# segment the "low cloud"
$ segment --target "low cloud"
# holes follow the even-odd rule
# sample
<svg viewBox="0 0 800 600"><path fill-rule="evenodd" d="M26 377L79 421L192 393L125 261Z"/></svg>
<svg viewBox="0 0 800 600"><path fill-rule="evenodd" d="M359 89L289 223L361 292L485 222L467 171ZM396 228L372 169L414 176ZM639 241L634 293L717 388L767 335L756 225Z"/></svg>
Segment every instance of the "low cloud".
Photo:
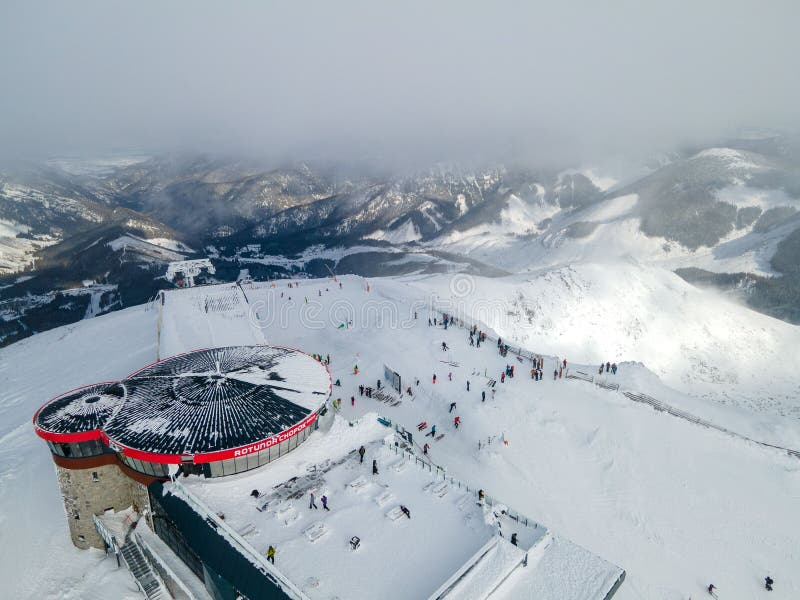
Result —
<svg viewBox="0 0 800 600"><path fill-rule="evenodd" d="M800 103L800 81L795 72L800 40L793 30L800 17L800 5L794 2L671 2L656 6L634 2L582 3L554 6L515 2L245 2L232 4L204 2L45 2L13 0L0 6L0 156L100 155L124 150L230 152L263 157L344 160L376 157L401 161L523 157L539 161L575 161L610 153L647 152L733 133L742 126L796 128Z"/></svg>

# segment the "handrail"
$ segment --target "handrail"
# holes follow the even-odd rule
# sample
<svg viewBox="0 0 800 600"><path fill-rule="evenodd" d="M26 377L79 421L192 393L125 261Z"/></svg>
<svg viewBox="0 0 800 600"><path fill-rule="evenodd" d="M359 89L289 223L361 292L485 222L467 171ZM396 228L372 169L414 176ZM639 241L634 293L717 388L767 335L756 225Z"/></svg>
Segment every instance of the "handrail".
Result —
<svg viewBox="0 0 800 600"><path fill-rule="evenodd" d="M142 550L146 549L148 551L143 553L148 561L152 557L159 565L180 588L187 596L191 600L196 600L196 597L183 581L163 558L138 532L134 532L133 537L135 538L135 542Z"/></svg>
<svg viewBox="0 0 800 600"><path fill-rule="evenodd" d="M240 552L251 560L262 573L267 574L277 582L284 592L291 592L297 600L312 600L287 578L246 540L221 519L183 485L176 478L170 482L180 490L184 499L207 521L211 521L217 531L222 530L231 541L237 545Z"/></svg>
<svg viewBox="0 0 800 600"><path fill-rule="evenodd" d="M619 392L630 400L647 404L660 411L696 424L728 434L732 436L761 446L786 452L790 456L800 459L800 451L757 440L702 419L635 390L621 389L619 384L610 384L605 381L595 380L595 376L585 374L567 373L566 379L577 379L589 382L601 388ZM526 357L524 350L508 345L508 352L524 358L532 358L537 355L543 357L553 358L554 357L538 353L528 352ZM468 321L460 317L455 319L455 325L467 329L463 324ZM495 341L497 340L484 331L487 340ZM444 311L433 308L434 312L444 315Z"/></svg>
<svg viewBox="0 0 800 600"><path fill-rule="evenodd" d="M118 559L122 560L141 592L148 599L150 596L134 572L126 557L122 551L122 547L116 539L114 535L110 533L102 522L95 514L92 518L96 529L105 542L114 552Z"/></svg>
<svg viewBox="0 0 800 600"><path fill-rule="evenodd" d="M393 450L397 454L403 454L414 459L415 463L423 469L426 469L433 474L434 470L430 467L435 466L435 477L442 475L442 480L448 482L452 485L469 493L473 493L477 494L479 490L471 487L465 483L451 476L448 476L445 468L437 465L433 465L422 460L413 453L398 445L382 440L382 444ZM545 527L543 525L521 513L511 508L504 502L502 502L488 494L484 493L484 503L488 506L501 505L505 507L505 511L504 515L522 525L533 528Z"/></svg>

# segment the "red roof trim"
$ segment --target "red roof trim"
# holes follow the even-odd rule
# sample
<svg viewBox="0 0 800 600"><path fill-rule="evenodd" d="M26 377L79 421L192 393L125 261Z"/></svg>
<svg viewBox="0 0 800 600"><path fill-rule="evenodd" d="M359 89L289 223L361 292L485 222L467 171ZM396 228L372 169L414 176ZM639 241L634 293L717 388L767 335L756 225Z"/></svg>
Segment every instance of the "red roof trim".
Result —
<svg viewBox="0 0 800 600"><path fill-rule="evenodd" d="M244 446L209 453L189 455L176 455L147 452L123 446L113 440L101 429L71 433L54 433L41 428L36 423L36 419L43 408L53 402L65 396L80 390L97 385L111 385L121 382L107 381L77 387L61 394L45 402L35 413L32 420L36 434L44 440L57 443L76 443L100 439L108 448L119 449L124 455L133 459L162 464L180 464L184 457L193 457L194 464L200 464L241 457L264 450L289 439L300 433L314 423L318 416L318 412L313 412L301 421L288 429L273 436ZM140 372L156 364L180 356L204 350L208 350L212 348L203 348L182 353L156 361L136 371L124 379L130 379ZM260 344L256 346L272 347L290 350L313 358L309 353L290 347L266 344ZM328 395L332 390L332 377L329 369L322 361L318 361L325 369L329 377Z"/></svg>

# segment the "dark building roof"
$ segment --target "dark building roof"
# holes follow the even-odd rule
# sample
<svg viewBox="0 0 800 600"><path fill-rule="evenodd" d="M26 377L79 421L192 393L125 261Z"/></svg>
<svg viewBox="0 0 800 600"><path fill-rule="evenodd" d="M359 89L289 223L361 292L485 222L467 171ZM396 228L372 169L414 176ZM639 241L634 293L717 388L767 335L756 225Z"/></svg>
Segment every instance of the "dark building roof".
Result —
<svg viewBox="0 0 800 600"><path fill-rule="evenodd" d="M169 358L144 368L118 383L98 384L74 391L50 401L33 417L37 433L45 439L57 442L75 442L98 438L131 457L158 462L180 462L181 457L194 456L195 462L207 462L241 455L278 443L311 424L330 393L330 376L325 366L308 355L293 349L270 346L245 346L201 350ZM244 448L247 452L232 452Z"/></svg>

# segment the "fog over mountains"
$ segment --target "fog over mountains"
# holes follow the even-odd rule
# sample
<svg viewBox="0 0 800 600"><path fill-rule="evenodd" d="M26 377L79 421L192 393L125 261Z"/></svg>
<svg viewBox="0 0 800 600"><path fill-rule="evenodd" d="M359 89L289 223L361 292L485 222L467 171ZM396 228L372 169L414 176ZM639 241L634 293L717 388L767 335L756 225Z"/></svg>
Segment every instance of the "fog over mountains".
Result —
<svg viewBox="0 0 800 600"><path fill-rule="evenodd" d="M5 344L40 330L147 300L163 285L166 263L177 258L211 256L220 280L273 277L353 272L368 275L467 270L493 276L552 268L575 262L623 258L672 270L693 283L719 287L769 315L797 323L799 153L797 132L800 80L792 75L799 52L796 3L672 3L662 6L514 3L404 3L402 7L352 1L242 5L235 11L207 2L88 2L76 7L56 2L9 1L0 6L0 276L0 338Z"/></svg>
<svg viewBox="0 0 800 600"><path fill-rule="evenodd" d="M673 270L689 282L725 289L756 310L795 323L799 322L800 274L800 148L797 137L772 135L721 141L719 146L687 149L637 162L618 162L616 171L589 167L559 169L497 164L480 168L438 163L424 169L395 171L373 165L296 162L274 169L256 161L205 155L134 156L95 160L57 160L7 163L0 174L2 336L5 344L34 332L147 300L170 283L164 279L167 262L186 257L211 257L217 269L215 280L357 273L369 276L462 271L491 276L540 271L577 262L593 262L622 258Z"/></svg>

